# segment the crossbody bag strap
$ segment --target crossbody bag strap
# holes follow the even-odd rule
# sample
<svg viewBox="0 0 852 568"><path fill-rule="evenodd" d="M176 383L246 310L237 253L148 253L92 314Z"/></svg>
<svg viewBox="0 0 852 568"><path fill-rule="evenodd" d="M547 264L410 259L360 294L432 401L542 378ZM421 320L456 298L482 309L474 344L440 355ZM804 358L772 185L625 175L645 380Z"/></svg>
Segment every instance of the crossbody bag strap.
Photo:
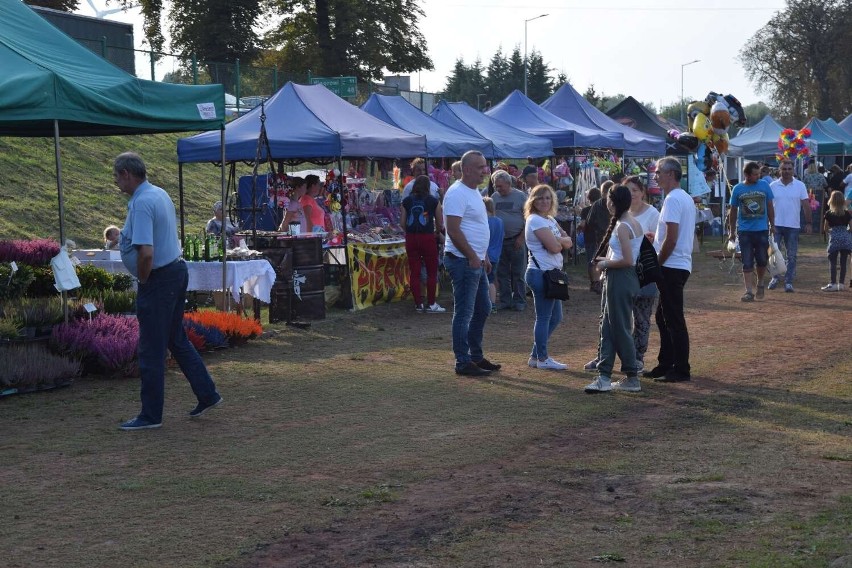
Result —
<svg viewBox="0 0 852 568"><path fill-rule="evenodd" d="M534 256L528 248L528 253L534 264L536 265L537 269L541 270L541 268L538 262Z"/></svg>

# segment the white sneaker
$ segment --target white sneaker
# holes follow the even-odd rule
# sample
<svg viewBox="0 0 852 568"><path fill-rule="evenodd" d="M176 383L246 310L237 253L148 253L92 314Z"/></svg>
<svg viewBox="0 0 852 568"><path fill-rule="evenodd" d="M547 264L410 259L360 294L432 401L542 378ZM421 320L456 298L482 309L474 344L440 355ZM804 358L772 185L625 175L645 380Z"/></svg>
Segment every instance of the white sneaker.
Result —
<svg viewBox="0 0 852 568"><path fill-rule="evenodd" d="M528 366L532 368L537 368L538 364L538 360L534 357L531 356L528 360Z"/></svg>
<svg viewBox="0 0 852 568"><path fill-rule="evenodd" d="M584 388L585 392L589 393L608 392L612 390L611 378L602 376L599 375L595 380Z"/></svg>
<svg viewBox="0 0 852 568"><path fill-rule="evenodd" d="M831 292L836 291L840 291L841 289L839 284L836 284L830 283L820 288L823 291Z"/></svg>
<svg viewBox="0 0 852 568"><path fill-rule="evenodd" d="M446 309L438 304L439 303L434 303L426 308L425 311L427 313L442 313L446 312Z"/></svg>
<svg viewBox="0 0 852 568"><path fill-rule="evenodd" d="M537 361L536 365L538 369L555 370L565 370L569 367L567 365L556 361L549 357L543 361Z"/></svg>
<svg viewBox="0 0 852 568"><path fill-rule="evenodd" d="M628 392L641 392L641 388L640 381L638 377L634 376L635 377L628 377L619 381L615 382L611 385L613 390Z"/></svg>

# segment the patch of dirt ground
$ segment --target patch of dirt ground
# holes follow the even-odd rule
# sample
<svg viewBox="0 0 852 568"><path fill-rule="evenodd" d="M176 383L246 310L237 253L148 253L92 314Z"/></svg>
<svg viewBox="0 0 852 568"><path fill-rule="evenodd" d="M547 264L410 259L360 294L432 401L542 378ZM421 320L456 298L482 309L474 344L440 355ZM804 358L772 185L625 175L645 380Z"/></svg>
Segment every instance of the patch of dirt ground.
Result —
<svg viewBox="0 0 852 568"><path fill-rule="evenodd" d="M852 291L834 295L818 292L825 274L825 257L815 253L801 258L797 294L769 291L764 302L740 303L741 287L711 260L700 261L687 286L687 316L693 350L693 381L672 385L651 385L621 413L603 405L600 418L571 429L547 431L514 455L449 471L401 488L396 499L364 508L343 508L331 524L293 528L282 541L269 544L240 559L239 567L371 566L380 567L592 565L621 559L634 566L725 566L754 564L737 552L764 550L807 561L807 546L777 531L785 522L802 522L850 498L850 423L825 417L851 408L848 386L833 393L819 390L844 385L850 369L849 324L852 320ZM574 370L593 355L598 298L584 289L582 276L576 277L564 324L553 337L551 351L567 355ZM525 355L517 340L531 335L532 307L524 313L497 313L488 320L486 344L492 352L515 353L494 381L534 381L536 372L525 368ZM449 317L423 316L412 332L414 338L441 335L449 342ZM566 372L564 381L579 390L588 380L589 374ZM358 324L382 326L383 315L366 310ZM808 440L826 436L835 441L810 447ZM833 445L842 459L827 459L826 448ZM657 348L656 329L652 329L650 356ZM446 290L441 300L448 305L450 295Z"/></svg>

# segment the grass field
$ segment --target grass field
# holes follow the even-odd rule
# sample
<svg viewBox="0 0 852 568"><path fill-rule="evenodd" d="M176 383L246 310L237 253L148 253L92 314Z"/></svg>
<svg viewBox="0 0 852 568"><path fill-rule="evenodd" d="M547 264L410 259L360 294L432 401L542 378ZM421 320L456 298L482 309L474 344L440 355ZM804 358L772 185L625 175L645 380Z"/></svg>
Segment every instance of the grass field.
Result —
<svg viewBox="0 0 852 568"><path fill-rule="evenodd" d="M764 301L742 304L740 283L717 261L699 252L685 293L692 348L693 381L663 385L644 380L641 394L584 395L590 375L577 370L594 355L598 304L577 267L564 322L551 339L552 356L571 364L567 373L539 371L525 366L534 322L532 310L493 314L486 327L487 356L505 367L485 380L453 375L449 315L415 315L409 300L353 313L336 311L307 331L267 325L268 335L245 346L204 355L226 403L197 421L185 417L195 402L180 373L169 373L163 429L123 433L116 426L138 410L138 381L83 378L68 389L0 400L0 547L3 567L376 566L380 567L593 566L608 562L657 567L705 566L812 567L852 561L852 357L849 347L852 292L821 293L828 272L820 237L803 237L796 294L770 291ZM449 306L452 297L445 290L439 301ZM649 354L659 346L654 329Z"/></svg>

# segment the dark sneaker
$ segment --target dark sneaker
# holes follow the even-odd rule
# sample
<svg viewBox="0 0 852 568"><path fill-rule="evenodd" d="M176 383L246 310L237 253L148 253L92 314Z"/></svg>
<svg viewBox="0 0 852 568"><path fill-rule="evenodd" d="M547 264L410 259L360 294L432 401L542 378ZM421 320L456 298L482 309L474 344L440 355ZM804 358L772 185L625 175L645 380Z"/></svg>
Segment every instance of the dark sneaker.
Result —
<svg viewBox="0 0 852 568"><path fill-rule="evenodd" d="M481 368L475 363L471 361L461 365L457 365L454 372L458 375L473 376L481 376L490 375L492 371Z"/></svg>
<svg viewBox="0 0 852 568"><path fill-rule="evenodd" d="M654 378L655 382L662 382L666 383L691 381L691 376L687 373L683 373L679 371L673 369L669 371L662 377Z"/></svg>
<svg viewBox="0 0 852 568"><path fill-rule="evenodd" d="M754 294L750 291L746 291L741 298L742 303L743 302L751 302L755 300Z"/></svg>
<svg viewBox="0 0 852 568"><path fill-rule="evenodd" d="M670 369L659 366L657 366L652 369L648 371L643 371L642 376L646 378L652 378L656 379L657 378L664 377Z"/></svg>
<svg viewBox="0 0 852 568"><path fill-rule="evenodd" d="M757 285L755 298L758 299L763 299L765 295L764 287L762 286L758 286Z"/></svg>
<svg viewBox="0 0 852 568"><path fill-rule="evenodd" d="M768 290L772 290L776 289L780 281L779 277L773 276L770 280L767 286Z"/></svg>
<svg viewBox="0 0 852 568"><path fill-rule="evenodd" d="M189 412L189 416L192 418L200 417L209 410L219 405L223 402L223 397L217 394L217 398L214 403L207 404L203 403L199 403L193 410Z"/></svg>
<svg viewBox="0 0 852 568"><path fill-rule="evenodd" d="M599 358L596 358L586 363L583 368L584 371L592 372L596 372L597 370L597 366L599 362Z"/></svg>
<svg viewBox="0 0 852 568"><path fill-rule="evenodd" d="M794 288L792 284L785 284L785 292L788 293L793 293L795 292Z"/></svg>
<svg viewBox="0 0 852 568"><path fill-rule="evenodd" d="M501 368L501 364L496 364L491 362L485 358L481 360L473 362L481 369L489 371L497 371Z"/></svg>
<svg viewBox="0 0 852 568"><path fill-rule="evenodd" d="M120 425L120 429L125 430L134 430L149 429L160 428L162 424L150 422L140 417L137 417L133 419L123 423Z"/></svg>

